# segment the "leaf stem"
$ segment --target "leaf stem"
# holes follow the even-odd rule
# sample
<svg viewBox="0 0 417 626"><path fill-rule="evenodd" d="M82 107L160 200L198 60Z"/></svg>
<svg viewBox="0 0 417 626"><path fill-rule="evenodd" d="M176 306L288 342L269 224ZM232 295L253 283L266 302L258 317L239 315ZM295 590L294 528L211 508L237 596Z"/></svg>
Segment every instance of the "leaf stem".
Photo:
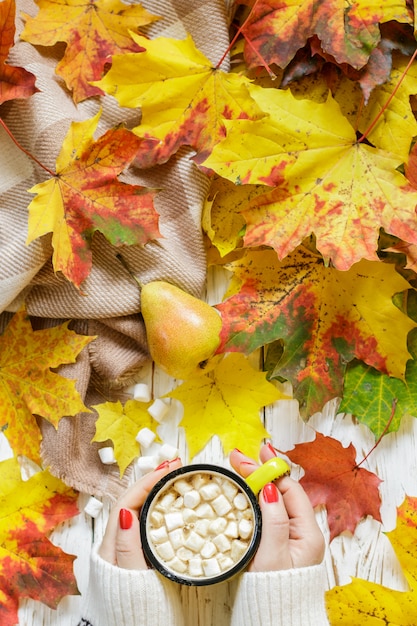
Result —
<svg viewBox="0 0 417 626"><path fill-rule="evenodd" d="M143 286L143 284L133 272L131 268L129 266L127 262L124 258L120 253L117 253L116 256L117 259L123 266L129 274L135 281L138 285L141 290Z"/></svg>
<svg viewBox="0 0 417 626"><path fill-rule="evenodd" d="M413 54L408 63L403 73L395 87L393 91L379 112L360 138L359 138L357 143L360 143L364 141L377 123L388 107L390 103L394 97L406 75L408 71L415 59L417 55L417 48Z"/></svg>
<svg viewBox="0 0 417 626"><path fill-rule="evenodd" d="M16 146L25 154L52 177L56 177L58 175L43 164L34 156L20 144L6 124L0 116L0 124L4 129Z"/></svg>
<svg viewBox="0 0 417 626"><path fill-rule="evenodd" d="M353 469L357 469L367 460L370 455L377 447L388 430L391 424L394 417L398 400L397 398L394 398L392 402L391 413L389 418L382 432L377 440L374 445L365 456L359 463L355 465Z"/></svg>
<svg viewBox="0 0 417 626"><path fill-rule="evenodd" d="M271 78L276 78L276 75L270 69L268 65L261 55L260 55L259 51L255 50L252 44L246 37L243 31L259 1L260 0L255 0L255 1L249 13L242 24L238 28L228 47L218 62L215 68L216 70L219 69L228 53L230 52L239 36L242 34L245 40L255 53L260 59L262 64L266 69Z"/></svg>

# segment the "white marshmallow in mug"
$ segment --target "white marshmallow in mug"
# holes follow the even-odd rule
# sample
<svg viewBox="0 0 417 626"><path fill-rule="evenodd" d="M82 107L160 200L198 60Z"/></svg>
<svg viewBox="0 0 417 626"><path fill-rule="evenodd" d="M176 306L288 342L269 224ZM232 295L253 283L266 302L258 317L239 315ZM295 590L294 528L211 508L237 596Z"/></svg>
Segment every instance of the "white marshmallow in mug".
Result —
<svg viewBox="0 0 417 626"><path fill-rule="evenodd" d="M248 549L254 530L253 510L246 494L230 480L220 476L200 473L178 478L155 499L148 515L149 539L155 543L155 550L168 568L177 573L196 578L213 577L225 572L239 562Z"/></svg>

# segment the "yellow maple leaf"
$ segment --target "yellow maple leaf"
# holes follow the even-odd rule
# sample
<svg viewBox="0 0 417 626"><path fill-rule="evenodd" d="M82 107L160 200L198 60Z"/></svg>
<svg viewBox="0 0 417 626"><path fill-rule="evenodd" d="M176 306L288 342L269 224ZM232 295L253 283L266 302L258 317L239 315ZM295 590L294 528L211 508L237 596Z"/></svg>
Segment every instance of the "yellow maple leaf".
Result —
<svg viewBox="0 0 417 626"><path fill-rule="evenodd" d="M252 119L264 115L248 93L249 80L244 76L225 72L212 66L211 62L195 45L189 34L184 41L160 37L154 40L148 40L139 35L132 35L135 41L146 52L115 55L110 69L102 79L94 84L115 97L122 107L141 107L141 124L132 130L139 136L150 140L141 143L137 160L143 167L167 160L182 145L192 146L198 151L207 153L224 132L224 120L241 116Z"/></svg>
<svg viewBox="0 0 417 626"><path fill-rule="evenodd" d="M379 626L386 623L392 626L414 626L417 622L417 571L416 567L417 555L416 533L417 519L417 498L406 497L398 512L397 526L395 530L387 534L393 546L400 563L409 586L409 591L404 592L391 589L378 584L355 578L349 584L331 589L327 594L327 609L330 620L332 626L341 625L350 626L358 624L365 626Z"/></svg>
<svg viewBox="0 0 417 626"><path fill-rule="evenodd" d="M159 217L153 205L154 192L137 185L129 185L118 180L117 175L130 165L135 156L140 141L133 133L122 127L111 129L95 141L93 137L101 114L99 111L93 118L71 124L57 160L57 175L30 188L30 193L37 194L30 204L27 244L48 233L52 233L53 259L54 271L60 271L78 288L90 273L92 262L91 244L94 233L98 229L112 245L143 245L151 239L160 237L158 226Z"/></svg>
<svg viewBox="0 0 417 626"><path fill-rule="evenodd" d="M288 91L260 88L252 86L250 90L252 96L269 117L258 120L235 120L226 122L227 138L215 146L212 153L202 164L237 184L265 184L272 188L263 195L250 199L240 207L246 222L245 246L269 245L274 248L281 260L314 232L318 249L326 260L330 260L337 269L346 270L361 259L377 260L378 238L381 226L387 232L410 243L417 243L417 193L399 171L404 159L386 149L358 141L353 127L342 113L337 102L330 95L325 103L297 99Z"/></svg>
<svg viewBox="0 0 417 626"><path fill-rule="evenodd" d="M2 409L0 429L4 432L16 455L24 455L36 461L39 461L39 446L41 435L34 415L39 415L47 419L56 427L61 417L74 415L82 411L88 411L76 389L74 382L50 370L66 363L74 363L80 351L95 338L81 336L68 329L68 322L50 329L33 331L29 318L23 310L15 314L0 339L0 401Z"/></svg>
<svg viewBox="0 0 417 626"><path fill-rule="evenodd" d="M156 430L159 424L152 417L147 410L152 402L145 403L134 400L128 400L123 406L120 401L114 402L107 402L92 407L98 412L98 418L96 422L96 433L92 441L101 442L108 440L112 441L114 445L114 455L120 470L121 477L130 463L139 455L140 451L139 443L135 439L139 431L143 428L148 428L157 435L155 441L160 441Z"/></svg>
<svg viewBox="0 0 417 626"><path fill-rule="evenodd" d="M236 447L253 458L258 458L261 440L269 436L260 418L260 408L286 397L273 384L267 381L265 373L257 371L251 367L246 357L241 354L228 354L209 375L190 379L165 396L180 400L184 408L184 415L179 425L184 428L189 454L191 459L201 450L214 435L218 436L222 443L225 455Z"/></svg>
<svg viewBox="0 0 417 626"><path fill-rule="evenodd" d="M242 237L245 221L240 211L241 204L248 201L248 199L264 193L264 186L260 185L247 186L243 186L235 185L226 179L218 177L213 181L203 209L202 224L203 228L213 244L218 250L222 258L237 248Z"/></svg>
<svg viewBox="0 0 417 626"><path fill-rule="evenodd" d="M55 72L64 79L68 88L73 91L73 100L77 103L88 97L102 93L102 91L89 83L101 77L107 63L111 62L111 55L125 51L136 51L140 50L131 37L130 32L159 18L150 14L139 4L129 6L118 0L36 0L40 10L35 18L23 13L26 24L21 36L23 40L35 45L51 46L59 42L66 42L67 46L64 56L57 66Z"/></svg>

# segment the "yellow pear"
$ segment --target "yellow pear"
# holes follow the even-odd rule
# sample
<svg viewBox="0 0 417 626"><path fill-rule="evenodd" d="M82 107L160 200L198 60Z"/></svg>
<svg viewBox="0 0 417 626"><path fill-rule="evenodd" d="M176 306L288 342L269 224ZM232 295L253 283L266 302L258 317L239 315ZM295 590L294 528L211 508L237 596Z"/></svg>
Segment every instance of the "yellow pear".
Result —
<svg viewBox="0 0 417 626"><path fill-rule="evenodd" d="M152 281L143 285L141 289L141 310L145 324L150 354L157 365L172 377L185 380L200 373L204 373L220 342L219 336L222 324L220 315L212 306L179 288L165 281Z"/></svg>

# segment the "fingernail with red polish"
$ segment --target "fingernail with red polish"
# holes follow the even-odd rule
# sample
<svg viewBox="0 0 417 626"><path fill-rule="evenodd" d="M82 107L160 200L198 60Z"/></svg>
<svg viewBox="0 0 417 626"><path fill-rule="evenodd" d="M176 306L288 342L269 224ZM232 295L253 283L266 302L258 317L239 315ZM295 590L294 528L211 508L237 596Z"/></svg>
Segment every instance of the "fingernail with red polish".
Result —
<svg viewBox="0 0 417 626"><path fill-rule="evenodd" d="M275 457L277 454L277 450L273 447L271 443L268 442L266 445L268 448L274 455Z"/></svg>
<svg viewBox="0 0 417 626"><path fill-rule="evenodd" d="M168 460L166 460L164 461L153 470L156 471L157 471L165 468L169 466L170 461Z"/></svg>
<svg viewBox="0 0 417 626"><path fill-rule="evenodd" d="M176 462L176 461L180 460L180 457L176 457L176 458L170 460L166 460L164 461L153 470L155 471L160 470L166 468L172 463Z"/></svg>
<svg viewBox="0 0 417 626"><path fill-rule="evenodd" d="M264 486L263 490L263 494L264 500L268 503L274 503L278 502L278 490L274 484L273 483L269 483Z"/></svg>
<svg viewBox="0 0 417 626"><path fill-rule="evenodd" d="M131 528L133 521L133 516L130 510L122 508L119 513L119 520L120 528L123 530L127 530Z"/></svg>

